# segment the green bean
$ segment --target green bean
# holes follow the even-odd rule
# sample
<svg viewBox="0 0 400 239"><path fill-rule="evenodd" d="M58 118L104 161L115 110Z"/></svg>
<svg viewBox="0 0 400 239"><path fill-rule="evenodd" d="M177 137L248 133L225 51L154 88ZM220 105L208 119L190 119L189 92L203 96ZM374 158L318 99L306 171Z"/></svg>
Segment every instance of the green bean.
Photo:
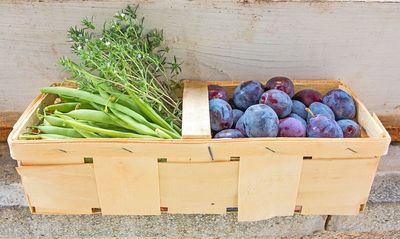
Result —
<svg viewBox="0 0 400 239"><path fill-rule="evenodd" d="M122 127L117 124L112 124L114 125L109 124L101 123L90 121L82 121L80 122L85 123L95 127L98 127L108 129L117 130L115 131L131 132L131 130L127 129Z"/></svg>
<svg viewBox="0 0 400 239"><path fill-rule="evenodd" d="M76 127L73 128L80 134L86 138L100 138L100 136L95 133L88 131L76 128Z"/></svg>
<svg viewBox="0 0 400 239"><path fill-rule="evenodd" d="M59 117L64 118L65 121L72 126L77 128L80 129L95 133L102 134L117 138L153 138L157 138L150 136L146 135L142 135L131 133L123 132L112 130L100 128L92 126L79 122L68 117L62 116Z"/></svg>
<svg viewBox="0 0 400 239"><path fill-rule="evenodd" d="M115 110L111 109L111 110L114 114L107 113L117 125L126 129L129 129L134 131L140 133L140 129L138 129L138 127L142 128L146 126L142 125L141 125L136 122L131 118ZM156 136L167 139L176 138L180 138L180 136L172 133L164 129L160 132L161 127L153 123L149 123L153 126L152 129L157 129L153 131L155 132L153 133L148 130L152 128L146 129L144 129L148 132L145 134ZM93 102L92 104L95 108L100 109L100 106L95 106ZM108 97L108 95L103 95L104 97Z"/></svg>
<svg viewBox="0 0 400 239"><path fill-rule="evenodd" d="M78 102L66 102L68 103L63 103L55 104L47 106L44 108L44 112L53 111L58 110L56 111L65 112L63 113L71 111L77 108L80 103Z"/></svg>
<svg viewBox="0 0 400 239"><path fill-rule="evenodd" d="M110 113L106 113L113 121L115 124L122 128L131 130L135 130L135 128L130 126L118 118L114 115ZM102 108L102 107L92 102L91 101L91 105L96 109L100 111L104 110Z"/></svg>
<svg viewBox="0 0 400 239"><path fill-rule="evenodd" d="M108 135L103 134L99 133L97 133L100 137L105 138L110 138L110 136Z"/></svg>
<svg viewBox="0 0 400 239"><path fill-rule="evenodd" d="M103 111L104 113L104 108L102 106L92 102L90 102L90 104L93 108L94 109L99 111Z"/></svg>
<svg viewBox="0 0 400 239"><path fill-rule="evenodd" d="M72 96L81 100L87 101L91 103L91 105L96 104L108 107L113 110L112 111L115 116L125 123L121 125L121 122L116 122L125 128L131 129L138 133L155 136L160 136L164 138L180 138L179 133L158 115L152 108L147 105L139 98L135 96L135 101L139 102L138 106L148 116L158 123L158 125L149 122L142 116L129 108L119 104L111 102L98 95L76 89L61 87L44 87L41 91L45 93L51 93L55 94L62 95ZM158 128L162 133L153 131ZM103 96L109 96L105 95L103 92Z"/></svg>
<svg viewBox="0 0 400 239"><path fill-rule="evenodd" d="M44 115L44 120L51 124L52 126L65 127L71 127L67 125L64 120L58 117L50 115L46 115L45 117Z"/></svg>
<svg viewBox="0 0 400 239"><path fill-rule="evenodd" d="M46 126L50 126L53 124L51 124L47 121L44 119L43 121L43 125Z"/></svg>
<svg viewBox="0 0 400 239"><path fill-rule="evenodd" d="M170 126L158 113L141 99L135 95L134 94L130 94L130 96L134 102L146 116L147 116L155 123L166 129L167 129L178 134L173 127Z"/></svg>
<svg viewBox="0 0 400 239"><path fill-rule="evenodd" d="M142 113L139 107L133 103L129 97L129 96L126 95L120 92L114 90L109 86L106 84L101 84L99 87L103 90L109 94L115 95L117 97L117 101L116 102L124 106L129 108L142 115Z"/></svg>
<svg viewBox="0 0 400 239"><path fill-rule="evenodd" d="M74 127L72 127L66 123L64 119L60 118L62 116L68 117L70 119L75 119L79 122L91 125L97 127L99 127L107 129L118 129L116 130L123 129L115 122L114 122L112 118L107 115L111 121L110 121L106 123L101 123L99 119L98 121L96 118L96 112L95 115L91 114L84 115L82 114L85 112L80 112L77 114L75 114L76 112L71 115L72 114L68 114L75 111L72 111L68 113L63 113L56 111L53 114L57 116L52 116L53 119L57 125L63 127L67 126L72 128ZM80 116L78 117L73 117L75 116ZM90 110L93 111L97 111L95 110ZM81 114L84 116L81 117ZM97 121L92 121L92 120L96 120ZM88 113L92 113L94 112L90 112ZM80 111L82 110L77 110Z"/></svg>
<svg viewBox="0 0 400 239"><path fill-rule="evenodd" d="M172 132L166 129L159 127L157 129L162 131L164 133L169 135L170 136L172 137L170 138L176 139L180 139L181 137L180 135L174 132Z"/></svg>
<svg viewBox="0 0 400 239"><path fill-rule="evenodd" d="M62 102L66 103L69 102L76 102L76 99L73 97L66 96L62 95L59 95L59 99L60 98Z"/></svg>
<svg viewBox="0 0 400 239"><path fill-rule="evenodd" d="M110 95L105 91L100 88L98 91L99 95L105 99L106 99L110 102L111 102L110 99Z"/></svg>
<svg viewBox="0 0 400 239"><path fill-rule="evenodd" d="M32 128L37 128L42 132L46 134L54 134L61 135L73 138L82 138L82 135L81 135L76 131L75 130L70 128L66 128L55 126L49 126L39 125L41 126L36 126Z"/></svg>
<svg viewBox="0 0 400 239"><path fill-rule="evenodd" d="M109 124L115 124L112 119L112 118L102 111L85 109L77 109L79 110L74 110L67 113L65 114L75 119L82 120L92 121L95 122Z"/></svg>
<svg viewBox="0 0 400 239"><path fill-rule="evenodd" d="M127 115L123 114L118 111L111 108L111 110L114 115L125 123L129 125L135 132L142 134L156 136L156 137L159 136L154 130L150 128L145 125L141 124L137 122L133 119Z"/></svg>
<svg viewBox="0 0 400 239"><path fill-rule="evenodd" d="M177 132L181 138L180 134L181 132L181 130L178 125L174 124L173 127L175 130L175 132Z"/></svg>
<svg viewBox="0 0 400 239"><path fill-rule="evenodd" d="M19 138L21 140L31 140L48 139L71 139L71 137L63 136L65 135L49 134L28 134L30 135L24 134L26 135L20 135Z"/></svg>
<svg viewBox="0 0 400 239"><path fill-rule="evenodd" d="M141 123L151 128L150 125L151 125L143 116L128 108L124 106L117 103L113 103L105 99L98 95L93 94L88 92L76 89L63 87L45 87L41 89L42 94L43 93L48 93L60 95L72 96L84 101L91 102L105 106L115 109L124 114L128 115L134 119L139 123Z"/></svg>
<svg viewBox="0 0 400 239"><path fill-rule="evenodd" d="M158 128L156 129L155 130L155 131L158 135L160 138L168 139L172 139L172 137L166 133L164 132L159 128Z"/></svg>
<svg viewBox="0 0 400 239"><path fill-rule="evenodd" d="M119 125L119 127L126 129L135 131L135 127L133 127L129 125L111 113L108 113L108 114L113 120L113 121Z"/></svg>

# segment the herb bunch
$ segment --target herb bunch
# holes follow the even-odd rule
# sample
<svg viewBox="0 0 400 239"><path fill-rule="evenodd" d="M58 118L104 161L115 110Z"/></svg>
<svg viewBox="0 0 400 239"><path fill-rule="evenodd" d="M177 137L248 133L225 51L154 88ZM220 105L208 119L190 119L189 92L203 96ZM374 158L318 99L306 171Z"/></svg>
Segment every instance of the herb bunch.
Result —
<svg viewBox="0 0 400 239"><path fill-rule="evenodd" d="M129 6L116 14L110 22L104 24L102 30L98 32L93 20L86 18L82 20L82 27L73 27L69 29L68 36L72 44L72 50L81 62L77 63L65 56L58 61L73 77L73 81L83 90L109 97L110 101L116 102L129 106L154 122L165 121L176 130L180 130L182 111L181 107L182 101L176 94L176 88L180 86L177 76L182 70L174 55L172 61L167 61L168 47L163 46L163 31L155 30L145 31L142 18L138 19L137 12L138 6L133 7Z"/></svg>

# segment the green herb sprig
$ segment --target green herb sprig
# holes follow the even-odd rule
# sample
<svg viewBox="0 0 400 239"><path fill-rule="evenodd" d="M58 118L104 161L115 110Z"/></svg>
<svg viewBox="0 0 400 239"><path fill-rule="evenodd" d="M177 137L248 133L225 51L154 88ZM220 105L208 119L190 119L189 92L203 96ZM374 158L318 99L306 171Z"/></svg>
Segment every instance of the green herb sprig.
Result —
<svg viewBox="0 0 400 239"><path fill-rule="evenodd" d="M170 49L163 45L163 32L158 30L145 31L144 24L144 18L138 18L137 13L138 6L133 7L129 6L116 14L110 22L104 24L101 32L96 32L97 29L92 19L86 18L82 20L82 27L73 27L69 29L68 36L72 44L72 50L81 62L77 63L65 56L58 61L73 77L72 81L79 85L81 89L94 93L109 96L110 101L117 101L121 104L129 105L154 123L161 125L167 124L176 131L180 131L182 108L181 110L182 100L176 95L176 89L181 83L177 78L181 70L181 64L177 62L176 56L170 61L166 60Z"/></svg>

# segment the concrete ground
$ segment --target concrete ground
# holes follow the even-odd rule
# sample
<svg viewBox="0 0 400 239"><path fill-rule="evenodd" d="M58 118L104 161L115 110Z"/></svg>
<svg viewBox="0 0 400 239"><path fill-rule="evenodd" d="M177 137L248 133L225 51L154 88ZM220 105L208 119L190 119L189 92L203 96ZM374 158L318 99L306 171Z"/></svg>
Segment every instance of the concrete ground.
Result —
<svg viewBox="0 0 400 239"><path fill-rule="evenodd" d="M387 156L381 160L366 210L358 216L306 216L298 215L291 217L277 217L269 220L241 223L237 222L236 214L220 215L178 215L164 214L160 216L103 216L97 215L75 216L31 215L27 207L19 177L15 170L16 162L10 158L7 145L3 143L0 146L0 238L38 238L42 237L53 238L93 238L116 237L133 238L137 237L200 238L302 238L306 239L325 238L400 238L400 145L392 145Z"/></svg>

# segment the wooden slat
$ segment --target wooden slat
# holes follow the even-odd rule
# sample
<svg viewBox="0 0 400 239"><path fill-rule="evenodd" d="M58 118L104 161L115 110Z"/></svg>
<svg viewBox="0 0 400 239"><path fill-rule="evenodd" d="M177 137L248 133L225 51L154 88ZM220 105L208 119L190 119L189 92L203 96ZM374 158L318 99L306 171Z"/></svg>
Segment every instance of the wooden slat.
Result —
<svg viewBox="0 0 400 239"><path fill-rule="evenodd" d="M360 210L360 205L364 204L367 202L370 189L372 184L379 160L379 158L366 158L364 159L348 159L344 160L326 159L322 160L320 159L304 160L303 167L301 174L299 189L296 205L301 206L301 214L310 215L310 214L325 215L357 215Z"/></svg>
<svg viewBox="0 0 400 239"><path fill-rule="evenodd" d="M296 138L298 139L282 138L261 139L259 140L253 138L249 140L235 140L231 141L227 139L223 140L218 140L209 144L210 149L212 152L215 160L229 160L231 156L256 157L268 155L273 156L277 154L280 155L289 155L310 156L322 158L330 158L334 157L339 158L358 158L368 156L382 155L386 153L389 142L381 139L364 138L351 139L337 139L339 138L326 139Z"/></svg>
<svg viewBox="0 0 400 239"><path fill-rule="evenodd" d="M69 165L47 166L28 166L18 167L17 170L22 177L22 181L30 206L35 208L35 213L52 213L75 214L92 214L92 208L100 208L96 187L92 164L84 164L82 165Z"/></svg>
<svg viewBox="0 0 400 239"><path fill-rule="evenodd" d="M238 175L238 170L239 162L215 162L211 163L159 163L160 181L161 207L167 207L169 213L190 213L213 214L222 214L226 213L226 209L230 207L237 207Z"/></svg>
<svg viewBox="0 0 400 239"><path fill-rule="evenodd" d="M95 157L93 161L99 199L103 215L160 215L160 209L159 182L157 160L151 160L132 158L121 159L113 157Z"/></svg>
<svg viewBox="0 0 400 239"><path fill-rule="evenodd" d="M207 82L201 81L187 80L184 85L183 98L182 135L183 138L188 139L200 138L203 139L211 139L210 117L209 112L208 91Z"/></svg>
<svg viewBox="0 0 400 239"><path fill-rule="evenodd" d="M23 165L58 164L66 164L83 163L85 157L101 157L124 158L136 157L145 159L166 158L171 162L205 162L214 160L223 161L229 161L231 156L246 156L248 151L254 157L262 156L266 154L274 154L270 149L281 155L291 155L312 156L322 158L343 158L377 156L381 156L387 152L389 142L387 139L377 138L330 139L292 138L246 138L231 140L227 139L223 140L193 140L165 141L144 141L120 139L82 140L71 140L67 142L57 141L16 142L12 144L13 158L21 161Z"/></svg>
<svg viewBox="0 0 400 239"><path fill-rule="evenodd" d="M13 144L12 149L14 152L14 159L20 160L24 165L47 164L68 164L83 163L85 157L91 157L96 158L100 157L117 158L130 158L134 157L143 159L166 158L171 161L179 162L184 161L211 161L207 143L194 144L181 142L161 141L146 141L115 140L100 139L102 140L71 140L68 142L43 142L39 144L41 142L27 142L27 144Z"/></svg>
<svg viewBox="0 0 400 239"><path fill-rule="evenodd" d="M293 156L280 156L260 158L241 158L239 166L239 181L238 204L239 209L238 218L241 221L253 221L267 219L276 216L289 216L294 214L296 200L303 158L295 155Z"/></svg>

